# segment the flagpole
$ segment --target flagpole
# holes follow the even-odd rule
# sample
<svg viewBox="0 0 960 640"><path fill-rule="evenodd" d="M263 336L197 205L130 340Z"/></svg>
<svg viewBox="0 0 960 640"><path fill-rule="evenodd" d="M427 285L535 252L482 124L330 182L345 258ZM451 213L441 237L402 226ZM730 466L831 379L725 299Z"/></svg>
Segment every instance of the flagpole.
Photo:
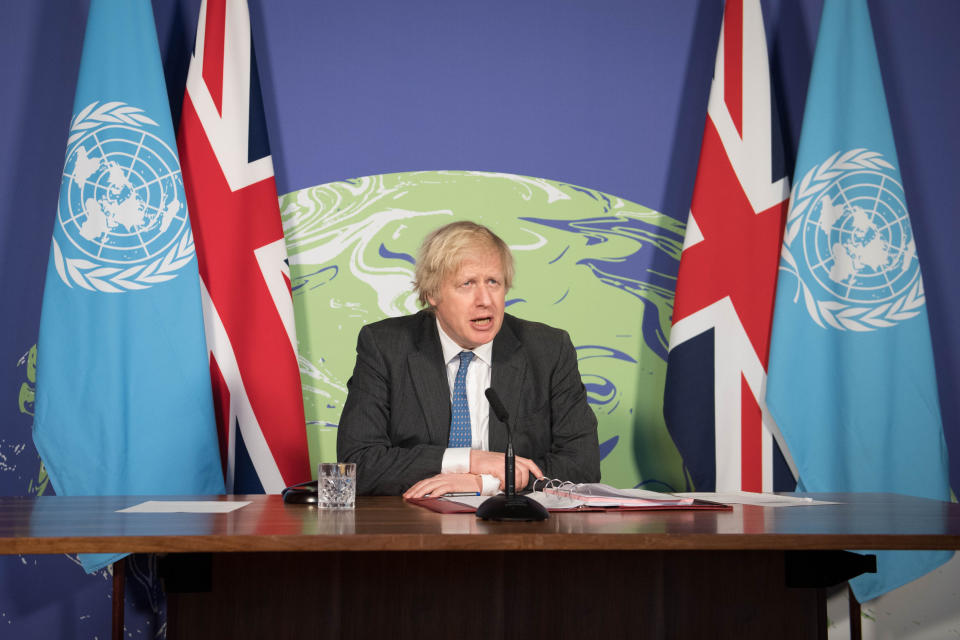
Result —
<svg viewBox="0 0 960 640"><path fill-rule="evenodd" d="M850 635L851 640L861 640L862 636L861 617L861 609L860 604L855 595L848 581L847 586Z"/></svg>
<svg viewBox="0 0 960 640"><path fill-rule="evenodd" d="M112 617L112 640L122 640L124 632L125 585L125 561L126 555L112 564L113 574Z"/></svg>

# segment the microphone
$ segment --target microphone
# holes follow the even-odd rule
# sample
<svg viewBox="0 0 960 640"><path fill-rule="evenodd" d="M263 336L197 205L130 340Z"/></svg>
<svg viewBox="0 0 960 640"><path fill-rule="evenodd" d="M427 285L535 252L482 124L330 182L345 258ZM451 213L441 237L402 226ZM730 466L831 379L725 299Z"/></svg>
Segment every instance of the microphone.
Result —
<svg viewBox="0 0 960 640"><path fill-rule="evenodd" d="M487 388L485 393L491 408L495 415L505 426L507 430L507 448L505 456L505 495L512 496L516 494L515 483L515 455L512 440L512 431L509 425L509 415L496 392L491 388Z"/></svg>
<svg viewBox="0 0 960 640"><path fill-rule="evenodd" d="M512 431L509 424L509 415L496 392L491 388L487 388L485 393L491 408L496 417L505 425L507 432L507 447L505 455L505 494L490 497L480 505L477 511L477 517L485 520L504 521L541 521L547 519L549 515L545 508L540 504L527 496L516 495L515 478L515 456L512 438Z"/></svg>

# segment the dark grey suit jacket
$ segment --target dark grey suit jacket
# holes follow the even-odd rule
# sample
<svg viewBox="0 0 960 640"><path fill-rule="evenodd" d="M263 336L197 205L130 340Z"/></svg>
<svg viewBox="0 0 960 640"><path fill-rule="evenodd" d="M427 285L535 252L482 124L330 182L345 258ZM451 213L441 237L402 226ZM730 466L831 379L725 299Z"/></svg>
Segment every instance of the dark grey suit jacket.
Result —
<svg viewBox="0 0 960 640"><path fill-rule="evenodd" d="M418 481L440 473L443 453L447 446L451 412L450 393L435 316L423 310L415 315L388 319L363 327L358 337L356 366L348 385L348 395L338 428L337 459L358 464L358 493L398 495ZM579 482L598 482L600 478L597 420L587 401L586 392L579 374L574 347L566 331L505 315L503 324L493 343L491 383L509 413L516 455L532 459L548 477ZM489 420L489 445L491 451L506 451L506 428L491 412Z"/></svg>

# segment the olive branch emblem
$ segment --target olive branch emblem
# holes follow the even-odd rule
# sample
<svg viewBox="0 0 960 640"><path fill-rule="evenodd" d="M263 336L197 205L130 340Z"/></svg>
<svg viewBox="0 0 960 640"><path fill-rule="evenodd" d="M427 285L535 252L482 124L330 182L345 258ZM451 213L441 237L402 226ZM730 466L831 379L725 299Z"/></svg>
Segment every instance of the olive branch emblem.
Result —
<svg viewBox="0 0 960 640"><path fill-rule="evenodd" d="M788 214L782 249L780 270L791 273L796 277L797 285L792 302L798 302L801 292L808 315L821 327L829 326L842 331L867 331L894 326L898 322L917 316L925 303L923 279L918 277L905 294L892 301L875 306L852 305L835 300L821 300L815 297L801 275L797 261L790 248L801 230L805 215L827 187L845 172L860 170L894 170L893 166L885 160L880 153L862 148L835 153L824 162L811 168L791 190L791 206Z"/></svg>
<svg viewBox="0 0 960 640"><path fill-rule="evenodd" d="M135 126L148 125L158 126L156 122L144 114L142 109L116 101L104 103L98 107L99 102L95 101L83 109L73 118L67 145L71 144L88 130L104 124L127 124Z"/></svg>
<svg viewBox="0 0 960 640"><path fill-rule="evenodd" d="M119 293L128 290L146 289L151 285L167 281L176 277L175 273L192 259L195 249L192 233L188 232L182 235L175 249L147 264L123 268L106 266L85 259L64 257L57 241L53 238L53 248L55 267L62 280L69 286L72 282L86 289L109 293Z"/></svg>
<svg viewBox="0 0 960 640"><path fill-rule="evenodd" d="M72 258L64 255L55 235L53 239L52 248L55 267L63 282L72 288L74 284L88 290L109 293L120 293L131 290L140 290L175 278L177 271L190 262L196 252L192 233L188 227L173 247L165 253L148 263L124 267L109 266L82 258ZM67 148L89 131L98 127L111 124L127 124L142 130L144 125L160 126L145 114L142 109L117 101L102 103L94 102L83 109L72 119Z"/></svg>

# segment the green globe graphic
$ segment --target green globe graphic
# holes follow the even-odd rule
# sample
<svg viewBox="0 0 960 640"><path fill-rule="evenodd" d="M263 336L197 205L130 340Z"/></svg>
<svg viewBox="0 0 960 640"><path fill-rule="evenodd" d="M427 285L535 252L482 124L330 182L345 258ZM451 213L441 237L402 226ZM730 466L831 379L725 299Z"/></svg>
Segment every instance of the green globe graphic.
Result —
<svg viewBox="0 0 960 640"><path fill-rule="evenodd" d="M682 462L663 423L662 404L666 352L676 272L683 241L683 223L622 198L562 182L509 174L457 171L429 171L372 176L306 188L282 196L281 205L289 255L311 461L335 460L336 430L355 360L356 336L363 324L419 310L411 286L416 251L422 239L431 229L462 218L488 225L510 245L516 259L517 279L507 297L507 313L567 329L577 349L580 371L599 424L603 480L617 486L647 486L655 489L684 488Z"/></svg>

